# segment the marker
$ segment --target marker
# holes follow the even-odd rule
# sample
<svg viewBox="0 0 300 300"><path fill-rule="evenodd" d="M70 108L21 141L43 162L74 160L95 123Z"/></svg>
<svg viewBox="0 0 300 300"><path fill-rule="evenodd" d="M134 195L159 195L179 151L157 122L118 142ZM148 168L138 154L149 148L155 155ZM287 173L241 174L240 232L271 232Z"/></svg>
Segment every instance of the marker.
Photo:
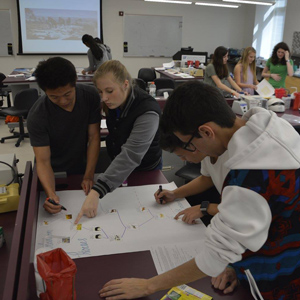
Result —
<svg viewBox="0 0 300 300"><path fill-rule="evenodd" d="M162 191L162 185L159 185L159 191L158 196ZM163 200L164 199L160 198L160 204L163 204Z"/></svg>
<svg viewBox="0 0 300 300"><path fill-rule="evenodd" d="M50 202L52 204L58 206L56 205L60 205L61 204L56 203L53 199L47 198L45 199ZM66 210L68 210L63 206L61 205L61 209Z"/></svg>

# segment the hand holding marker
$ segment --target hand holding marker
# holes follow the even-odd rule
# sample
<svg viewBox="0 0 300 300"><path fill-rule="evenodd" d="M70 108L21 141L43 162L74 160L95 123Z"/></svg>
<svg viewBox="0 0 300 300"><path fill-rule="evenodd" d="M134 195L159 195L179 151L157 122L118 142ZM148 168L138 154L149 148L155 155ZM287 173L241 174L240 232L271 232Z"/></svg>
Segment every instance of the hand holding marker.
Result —
<svg viewBox="0 0 300 300"><path fill-rule="evenodd" d="M162 191L162 185L159 185L159 191L158 196ZM163 200L164 199L160 198L160 204L163 204Z"/></svg>
<svg viewBox="0 0 300 300"><path fill-rule="evenodd" d="M56 203L53 199L49 198L46 198L46 200L52 204L58 206L56 205L60 205L61 204ZM66 210L68 210L63 206L61 205L61 209Z"/></svg>

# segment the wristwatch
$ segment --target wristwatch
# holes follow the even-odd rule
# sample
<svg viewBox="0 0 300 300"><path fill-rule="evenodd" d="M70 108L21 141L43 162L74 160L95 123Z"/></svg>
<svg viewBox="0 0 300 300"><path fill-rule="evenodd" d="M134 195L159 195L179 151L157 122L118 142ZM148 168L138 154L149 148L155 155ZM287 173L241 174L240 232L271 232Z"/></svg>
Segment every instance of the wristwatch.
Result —
<svg viewBox="0 0 300 300"><path fill-rule="evenodd" d="M204 201L201 203L200 210L202 212L203 216L208 215L207 209L210 203L209 201Z"/></svg>

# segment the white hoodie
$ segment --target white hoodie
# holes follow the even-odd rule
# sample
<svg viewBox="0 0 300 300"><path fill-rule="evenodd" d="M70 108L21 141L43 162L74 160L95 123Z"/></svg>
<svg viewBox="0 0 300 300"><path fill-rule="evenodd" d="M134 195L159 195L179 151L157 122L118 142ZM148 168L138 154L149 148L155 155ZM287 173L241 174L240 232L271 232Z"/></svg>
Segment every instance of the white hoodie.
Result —
<svg viewBox="0 0 300 300"><path fill-rule="evenodd" d="M225 187L222 192L221 204L219 206L219 212L212 220L206 231L206 237L205 246L202 252L197 255L195 259L197 265L200 270L209 275L215 277L221 273L229 263L233 263L241 260L243 254L247 248L254 252L258 251L266 241L272 218L270 208L265 198L253 191L242 187L229 185ZM228 145L228 153L229 159L224 165L231 170L283 170L296 169L300 168L300 138L298 134L290 124L284 119L277 117L276 113L260 108L253 108L246 113L243 117L247 122L245 125L235 132Z"/></svg>

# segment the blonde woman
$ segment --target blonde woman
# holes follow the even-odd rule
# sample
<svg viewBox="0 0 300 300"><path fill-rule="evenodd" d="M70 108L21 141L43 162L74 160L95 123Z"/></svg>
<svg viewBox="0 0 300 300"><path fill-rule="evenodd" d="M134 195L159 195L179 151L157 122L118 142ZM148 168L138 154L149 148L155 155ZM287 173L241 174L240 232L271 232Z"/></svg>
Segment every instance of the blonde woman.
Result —
<svg viewBox="0 0 300 300"><path fill-rule="evenodd" d="M99 92L104 109L106 112L106 121L109 134L106 138L106 143L107 151L112 161L106 171L98 176L97 180L87 197L75 222L76 224L84 214L89 218L96 217L99 199L104 197L108 193L120 186L134 170L146 171L150 170L161 169L162 165L161 157L162 151L159 145L159 133L158 128L161 111L157 101L137 86L133 86L131 77L124 65L116 60L110 60L102 64L95 73L93 78L94 84Z"/></svg>
<svg viewBox="0 0 300 300"><path fill-rule="evenodd" d="M242 90L247 92L251 95L254 95L254 92L257 88L258 80L257 82L256 71L256 50L252 47L247 47L243 52L242 56L240 60L234 69L234 77L237 84Z"/></svg>

